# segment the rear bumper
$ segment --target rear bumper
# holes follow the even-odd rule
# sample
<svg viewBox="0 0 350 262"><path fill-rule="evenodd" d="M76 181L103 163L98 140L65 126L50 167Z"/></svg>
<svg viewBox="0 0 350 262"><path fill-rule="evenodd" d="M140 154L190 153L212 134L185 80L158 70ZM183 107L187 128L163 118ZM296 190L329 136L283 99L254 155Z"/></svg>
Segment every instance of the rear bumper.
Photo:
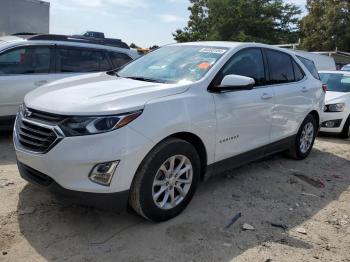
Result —
<svg viewBox="0 0 350 262"><path fill-rule="evenodd" d="M95 207L100 209L113 211L116 212L120 212L126 210L127 204L128 204L129 190L124 191L116 193L93 193L70 190L66 189L61 186L48 176L21 163L22 162L17 162L18 167L21 177L31 183L39 186L45 188L54 194L55 197L64 202L73 203L86 206Z"/></svg>

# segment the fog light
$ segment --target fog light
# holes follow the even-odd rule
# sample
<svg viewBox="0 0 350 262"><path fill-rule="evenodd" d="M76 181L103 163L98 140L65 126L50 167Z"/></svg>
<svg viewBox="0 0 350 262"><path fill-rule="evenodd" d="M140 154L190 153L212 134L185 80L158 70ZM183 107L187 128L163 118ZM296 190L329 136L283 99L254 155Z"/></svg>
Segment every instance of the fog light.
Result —
<svg viewBox="0 0 350 262"><path fill-rule="evenodd" d="M327 128L331 128L335 126L333 125L336 124L332 121L329 121L325 123L325 125Z"/></svg>
<svg viewBox="0 0 350 262"><path fill-rule="evenodd" d="M340 127L341 123L342 120L340 119L336 119L338 120L332 120L323 122L321 126L327 128L336 128Z"/></svg>
<svg viewBox="0 0 350 262"><path fill-rule="evenodd" d="M89 179L93 182L101 185L108 186L109 186L113 177L115 171L119 163L119 161L114 161L110 162L102 163L96 165L92 170L89 175Z"/></svg>

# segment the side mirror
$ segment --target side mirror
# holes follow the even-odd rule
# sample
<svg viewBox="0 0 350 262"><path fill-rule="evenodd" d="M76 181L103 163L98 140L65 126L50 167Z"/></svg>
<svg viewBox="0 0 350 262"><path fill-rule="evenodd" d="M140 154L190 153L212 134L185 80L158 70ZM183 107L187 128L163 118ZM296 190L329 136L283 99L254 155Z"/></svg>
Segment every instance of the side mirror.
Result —
<svg viewBox="0 0 350 262"><path fill-rule="evenodd" d="M252 90L255 84L255 80L253 78L237 75L226 75L223 79L220 85L212 88L210 89L214 92L229 91Z"/></svg>

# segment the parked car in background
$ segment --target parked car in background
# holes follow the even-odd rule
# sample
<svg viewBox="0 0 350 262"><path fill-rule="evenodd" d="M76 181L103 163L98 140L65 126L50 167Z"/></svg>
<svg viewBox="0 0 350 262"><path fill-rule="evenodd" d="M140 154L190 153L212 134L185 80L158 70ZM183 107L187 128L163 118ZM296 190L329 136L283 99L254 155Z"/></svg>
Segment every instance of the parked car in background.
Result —
<svg viewBox="0 0 350 262"><path fill-rule="evenodd" d="M20 105L23 101L25 94L38 87L53 81L72 76L94 72L107 71L121 66L125 64L139 56L136 51L119 47L124 45L115 44L115 46L105 45L100 40L97 45L94 40L80 39L67 36L53 35L18 35L10 36L0 37L0 129L8 128L12 128L14 119Z"/></svg>
<svg viewBox="0 0 350 262"><path fill-rule="evenodd" d="M266 45L254 43L202 42L169 45L151 52L128 64L114 75L101 73L61 80L43 88L38 88L27 95L17 117L14 133L14 141L20 173L27 180L46 188L71 201L100 207L125 208L127 202L140 215L152 221L162 221L175 217L188 205L201 178L275 153L286 151L295 159L304 159L311 153L315 137L319 129L320 115L323 109L325 93L320 80L314 77L293 52Z"/></svg>
<svg viewBox="0 0 350 262"><path fill-rule="evenodd" d="M343 66L341 70L344 71L350 71L350 64L346 65L344 67Z"/></svg>
<svg viewBox="0 0 350 262"><path fill-rule="evenodd" d="M327 85L327 91L325 100L326 104L322 118L321 132L325 132L339 134L344 138L350 138L350 72L336 71L321 71L319 72L322 82Z"/></svg>

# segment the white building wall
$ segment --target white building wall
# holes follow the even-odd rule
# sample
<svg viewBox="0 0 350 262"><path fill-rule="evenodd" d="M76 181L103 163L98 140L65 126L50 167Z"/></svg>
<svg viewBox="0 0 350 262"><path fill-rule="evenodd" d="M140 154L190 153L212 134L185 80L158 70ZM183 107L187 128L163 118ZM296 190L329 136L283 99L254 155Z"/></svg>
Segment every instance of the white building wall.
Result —
<svg viewBox="0 0 350 262"><path fill-rule="evenodd" d="M49 33L50 13L50 3L38 0L0 0L0 35L6 35L10 34L26 32L35 33Z"/></svg>

